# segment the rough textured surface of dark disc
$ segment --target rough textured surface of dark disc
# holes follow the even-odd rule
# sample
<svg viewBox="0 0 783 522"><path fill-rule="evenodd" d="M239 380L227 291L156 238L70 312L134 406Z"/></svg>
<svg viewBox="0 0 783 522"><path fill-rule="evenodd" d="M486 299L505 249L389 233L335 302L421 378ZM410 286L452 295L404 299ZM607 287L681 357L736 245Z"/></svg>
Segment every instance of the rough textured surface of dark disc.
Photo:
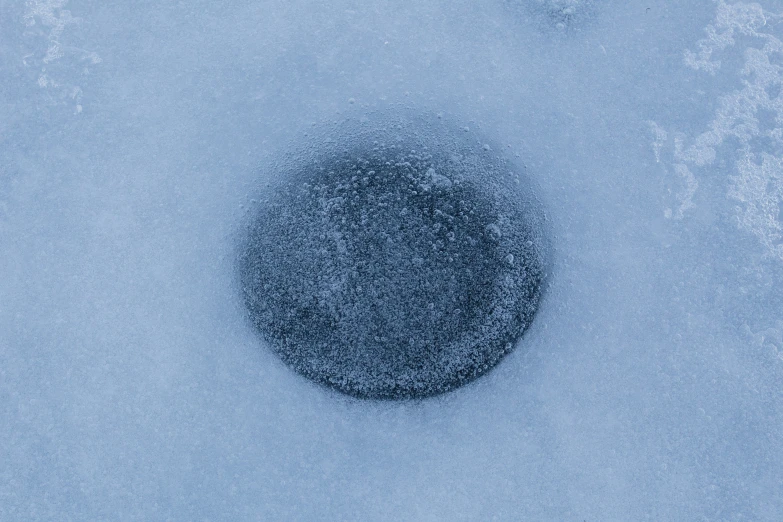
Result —
<svg viewBox="0 0 783 522"><path fill-rule="evenodd" d="M315 145L276 164L275 180L254 209L239 265L243 297L255 328L289 366L310 379L360 398L395 399L424 397L441 393L469 382L493 367L513 347L533 318L540 298L544 272L543 219L528 186L516 169L463 129L453 129L441 122L392 120L348 122L329 131L337 136L314 138Z"/></svg>

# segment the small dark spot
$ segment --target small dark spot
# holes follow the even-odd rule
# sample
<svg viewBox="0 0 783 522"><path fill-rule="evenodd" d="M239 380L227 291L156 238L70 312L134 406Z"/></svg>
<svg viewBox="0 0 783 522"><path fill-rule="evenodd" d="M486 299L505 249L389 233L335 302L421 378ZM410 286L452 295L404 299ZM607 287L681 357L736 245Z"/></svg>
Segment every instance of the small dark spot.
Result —
<svg viewBox="0 0 783 522"><path fill-rule="evenodd" d="M510 9L528 18L540 20L542 26L552 28L560 32L566 32L575 27L580 26L595 15L597 0L505 0Z"/></svg>

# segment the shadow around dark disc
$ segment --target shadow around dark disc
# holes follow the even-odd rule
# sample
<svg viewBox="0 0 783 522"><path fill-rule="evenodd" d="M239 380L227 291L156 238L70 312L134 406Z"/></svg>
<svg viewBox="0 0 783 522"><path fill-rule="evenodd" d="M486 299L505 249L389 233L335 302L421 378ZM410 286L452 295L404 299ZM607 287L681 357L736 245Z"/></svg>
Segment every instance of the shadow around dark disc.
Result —
<svg viewBox="0 0 783 522"><path fill-rule="evenodd" d="M468 383L493 367L510 351L532 321L541 296L545 265L544 217L523 174L470 133L433 118L380 117L372 121L350 120L310 137L312 141L274 166L274 180L254 209L239 259L240 289L251 320L260 335L292 369L313 380L356 397L375 399L406 399L436 395Z"/></svg>

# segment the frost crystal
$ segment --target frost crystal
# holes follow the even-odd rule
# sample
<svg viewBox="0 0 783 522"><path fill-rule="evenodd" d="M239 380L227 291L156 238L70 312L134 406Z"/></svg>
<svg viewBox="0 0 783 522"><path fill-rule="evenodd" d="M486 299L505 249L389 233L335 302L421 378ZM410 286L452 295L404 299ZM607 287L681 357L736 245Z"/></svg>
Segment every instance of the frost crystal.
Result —
<svg viewBox="0 0 783 522"><path fill-rule="evenodd" d="M689 67L715 75L723 66L715 55L739 44L743 49L744 65L736 71L743 87L720 97L713 120L703 132L690 139L681 133L676 133L674 141L674 170L685 183L685 189L678 194L679 206L676 212L666 211L668 217L683 217L685 211L693 207L692 198L698 187L698 180L691 170L713 165L720 155L728 156L735 165L738 172L730 177L727 195L741 204L736 207L738 225L756 236L772 255L783 261L783 219L781 205L783 201L783 177L781 173L783 150L783 44L775 33L783 16L765 11L759 4L738 2L733 4L719 1L715 21L706 28L707 37L697 42L698 51L685 51L684 62ZM661 149L668 135L657 123L650 122L655 138L653 145L656 161L660 161Z"/></svg>

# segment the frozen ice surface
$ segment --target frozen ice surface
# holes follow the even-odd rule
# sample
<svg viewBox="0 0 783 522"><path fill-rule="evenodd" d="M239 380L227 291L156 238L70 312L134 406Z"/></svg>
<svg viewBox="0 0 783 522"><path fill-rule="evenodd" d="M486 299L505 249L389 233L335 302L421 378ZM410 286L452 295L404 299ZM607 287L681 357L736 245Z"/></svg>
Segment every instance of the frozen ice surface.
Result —
<svg viewBox="0 0 783 522"><path fill-rule="evenodd" d="M567 31L582 24L588 20L590 16L595 14L596 5L601 3L594 0L505 0L511 10L519 15L537 19L542 27L554 28L559 31Z"/></svg>
<svg viewBox="0 0 783 522"><path fill-rule="evenodd" d="M0 2L0 482L0 520L161 519L783 520L783 262L781 258L781 10L780 2L638 1L604 3L567 36L545 28L536 17L508 16L508 2L261 2L117 3L63 1ZM549 288L524 343L481 380L431 400L393 404L342 399L296 375L261 345L246 320L233 276L236 233L262 183L260 168L315 123L402 99L407 104L446 114L487 135L527 165L552 218L554 257Z"/></svg>

